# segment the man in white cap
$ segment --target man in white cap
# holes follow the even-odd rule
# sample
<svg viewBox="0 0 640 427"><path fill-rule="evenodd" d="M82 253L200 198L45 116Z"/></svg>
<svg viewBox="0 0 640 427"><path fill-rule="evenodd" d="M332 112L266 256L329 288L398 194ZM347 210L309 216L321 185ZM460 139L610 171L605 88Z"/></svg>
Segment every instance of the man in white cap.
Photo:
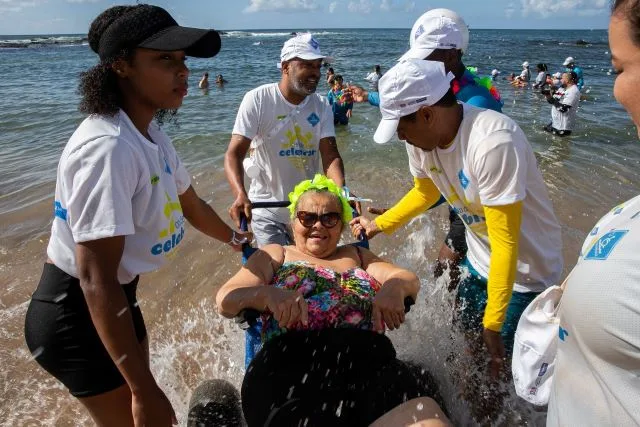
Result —
<svg viewBox="0 0 640 427"><path fill-rule="evenodd" d="M229 210L230 216L239 225L241 214L251 221L252 229L259 247L273 242L284 245L293 243L287 208L254 209L252 217L251 201L284 201L299 181L313 178L316 173L322 173L333 179L339 186L344 186L344 172L343 163L336 144L332 109L328 102L315 92L321 77L321 65L325 57L320 50L319 44L309 33L297 35L284 43L280 57L281 79L278 83L266 84L246 93L239 109L224 163L226 177L236 198ZM248 195L245 189L243 161L250 148L250 157L244 161L248 165L247 172L251 180Z"/></svg>
<svg viewBox="0 0 640 427"><path fill-rule="evenodd" d="M405 141L415 187L386 214L394 215L396 210L413 212L413 216L420 214L443 195L465 225L468 250L462 265L468 272L460 281L457 296L462 326L476 344L480 333L491 356L491 375L497 377L506 355L511 353L515 331L521 313L538 293L557 283L562 272L561 229L556 218L532 149L522 131L514 121L500 113L457 102L450 87L451 73L446 72L441 62L414 60L399 63L386 73L379 82L382 119L374 137L377 143L387 143L397 131L398 138ZM352 232L357 233L364 229L370 236L379 233L376 222L359 216L351 222ZM404 215L401 222L407 223L412 217Z"/></svg>
<svg viewBox="0 0 640 427"><path fill-rule="evenodd" d="M579 90L581 91L584 85L583 73L582 69L575 64L575 59L572 57L567 57L563 63L564 67L565 65L567 73L572 71L576 73L578 80L576 84Z"/></svg>
<svg viewBox="0 0 640 427"><path fill-rule="evenodd" d="M466 68L462 60L463 53L468 50L469 34L468 27L460 15L450 9L432 9L423 14L415 21L410 34L410 49L399 59L422 59L443 62L446 72L451 72L455 78L450 83L457 100L479 107L501 112L502 106L499 93L495 87L490 90L480 84L478 77ZM454 212L450 210L450 227L440 251L435 270L436 276L441 276L448 268L451 288L456 285L458 273L457 266L464 257L467 249L464 224ZM375 219L380 229L395 229L403 213L398 212L394 214L385 214ZM379 97L377 92L367 92L357 88L354 92L354 99L358 102L368 101L375 106L379 106ZM385 210L369 208L371 213L383 213ZM443 203L445 199L441 198L437 204Z"/></svg>

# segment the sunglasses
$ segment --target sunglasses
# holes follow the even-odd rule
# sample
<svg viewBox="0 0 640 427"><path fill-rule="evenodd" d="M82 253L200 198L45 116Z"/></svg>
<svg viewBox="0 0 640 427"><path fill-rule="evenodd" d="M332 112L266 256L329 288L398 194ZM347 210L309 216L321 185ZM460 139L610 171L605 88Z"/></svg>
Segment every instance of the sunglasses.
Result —
<svg viewBox="0 0 640 427"><path fill-rule="evenodd" d="M319 215L315 213L311 212L301 211L296 212L296 217L305 228L310 228L319 220L324 227L329 228L335 227L341 220L341 214L337 212L332 212L326 213Z"/></svg>

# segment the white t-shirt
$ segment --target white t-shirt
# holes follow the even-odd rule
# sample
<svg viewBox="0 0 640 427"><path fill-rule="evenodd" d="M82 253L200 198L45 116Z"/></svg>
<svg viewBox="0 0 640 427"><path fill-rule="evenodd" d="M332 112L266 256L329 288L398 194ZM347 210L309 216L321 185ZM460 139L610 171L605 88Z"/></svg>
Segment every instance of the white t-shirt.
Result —
<svg viewBox="0 0 640 427"><path fill-rule="evenodd" d="M546 426L640 426L640 249L640 195L616 207L599 221L584 242L578 261L568 280L561 303L559 337L556 363Z"/></svg>
<svg viewBox="0 0 640 427"><path fill-rule="evenodd" d="M252 178L248 195L252 201L279 201L288 200L288 195L300 181L313 178L314 174L323 172L319 147L320 140L329 137L335 137L332 109L326 99L317 94L308 95L300 105L290 104L282 94L276 82L261 86L248 92L240 105L233 130L233 134L241 135L252 140L251 146L253 159L260 168L260 173L256 178ZM254 215L285 224L289 222L289 211L285 208L277 209L257 209L253 211Z"/></svg>
<svg viewBox="0 0 640 427"><path fill-rule="evenodd" d="M58 166L54 206L54 218L47 254L56 266L72 276L78 277L75 253L76 243L117 236L126 236L123 255L118 270L118 279L121 284L129 283L139 274L156 270L172 255L184 236L184 219L178 196L190 187L190 178L167 135L153 122L149 127L148 132L155 144L149 141L138 131L125 113L121 111L112 117L96 115L87 117L72 135L63 152Z"/></svg>
<svg viewBox="0 0 640 427"><path fill-rule="evenodd" d="M377 91L378 89L378 82L380 78L379 74L375 72L372 72L366 76L365 79L366 80L370 83L372 90Z"/></svg>
<svg viewBox="0 0 640 427"><path fill-rule="evenodd" d="M544 83L546 80L546 73L543 71L542 71L538 73L538 74L535 81L536 85L540 85Z"/></svg>
<svg viewBox="0 0 640 427"><path fill-rule="evenodd" d="M576 85L572 85L571 87L565 89L558 100L562 104L568 105L571 107L565 113L561 112L556 106L552 106L552 127L558 130L573 130L575 124L577 111L580 99L580 91Z"/></svg>
<svg viewBox="0 0 640 427"><path fill-rule="evenodd" d="M530 79L530 76L531 74L529 70L530 69L525 69L521 72L520 77L520 79L526 81L527 83Z"/></svg>
<svg viewBox="0 0 640 427"><path fill-rule="evenodd" d="M467 257L474 268L484 277L488 277L490 254L489 240L483 206L496 206L507 205L522 201L522 217L516 280L513 289L518 292L541 291L552 285L557 284L562 272L561 229L556 218L532 149L520 127L506 115L462 103L464 110L463 121L451 146L445 149L436 149L430 152L406 144L411 172L416 178L430 178L465 223L468 249Z"/></svg>

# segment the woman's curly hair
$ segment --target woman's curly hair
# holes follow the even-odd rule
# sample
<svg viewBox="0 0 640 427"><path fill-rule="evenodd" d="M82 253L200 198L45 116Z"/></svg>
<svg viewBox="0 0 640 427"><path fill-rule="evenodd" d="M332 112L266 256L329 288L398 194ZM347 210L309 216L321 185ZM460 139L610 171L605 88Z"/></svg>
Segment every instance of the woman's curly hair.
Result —
<svg viewBox="0 0 640 427"><path fill-rule="evenodd" d="M81 96L81 100L78 107L80 112L87 114L95 114L113 116L119 111L123 102L121 90L118 84L118 78L111 65L118 60L132 61L135 53L135 49L129 48L122 50L114 56L101 60L98 64L86 71L81 73L78 91ZM98 52L101 37L110 24L123 15L138 7L139 6L115 6L108 9L95 18L90 27L88 35L89 45L94 52ZM154 117L161 124L174 118L178 110L159 110Z"/></svg>
<svg viewBox="0 0 640 427"><path fill-rule="evenodd" d="M640 46L640 0L613 0L612 5L612 14L614 15L619 14L630 22L632 34L631 34L633 42L638 46Z"/></svg>

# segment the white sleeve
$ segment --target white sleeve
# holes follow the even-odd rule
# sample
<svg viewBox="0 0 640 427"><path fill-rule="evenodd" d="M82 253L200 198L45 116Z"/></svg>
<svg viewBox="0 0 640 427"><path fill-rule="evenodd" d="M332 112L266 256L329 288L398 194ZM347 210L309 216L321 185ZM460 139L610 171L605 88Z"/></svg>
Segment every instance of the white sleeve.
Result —
<svg viewBox="0 0 640 427"><path fill-rule="evenodd" d="M476 177L481 203L486 206L496 206L513 204L524 199L526 195L526 181L528 168L526 151L524 146L527 142L524 137L510 131L502 130L493 133L478 144L475 153L471 153L470 160L471 173Z"/></svg>
<svg viewBox="0 0 640 427"><path fill-rule="evenodd" d="M136 154L127 143L114 137L109 136L96 139L84 145L82 149L70 154L66 161L62 174L65 197L67 201L68 221L75 242L90 241L108 237L134 234L132 199L138 186L140 170Z"/></svg>
<svg viewBox="0 0 640 427"><path fill-rule="evenodd" d="M319 124L321 126L320 131L320 135L319 139L331 137L335 137L335 132L333 111L331 106L326 98L322 97L321 100L322 104L322 108L324 109L321 120Z"/></svg>
<svg viewBox="0 0 640 427"><path fill-rule="evenodd" d="M236 134L241 135L249 139L253 139L259 133L260 115L260 103L257 97L258 93L255 91L251 91L246 93L239 107L235 123L232 134Z"/></svg>
<svg viewBox="0 0 640 427"><path fill-rule="evenodd" d="M417 178L431 178L427 171L425 171L423 166L422 157L420 153L421 150L405 142L405 145L409 160L409 165L410 171L412 175Z"/></svg>

